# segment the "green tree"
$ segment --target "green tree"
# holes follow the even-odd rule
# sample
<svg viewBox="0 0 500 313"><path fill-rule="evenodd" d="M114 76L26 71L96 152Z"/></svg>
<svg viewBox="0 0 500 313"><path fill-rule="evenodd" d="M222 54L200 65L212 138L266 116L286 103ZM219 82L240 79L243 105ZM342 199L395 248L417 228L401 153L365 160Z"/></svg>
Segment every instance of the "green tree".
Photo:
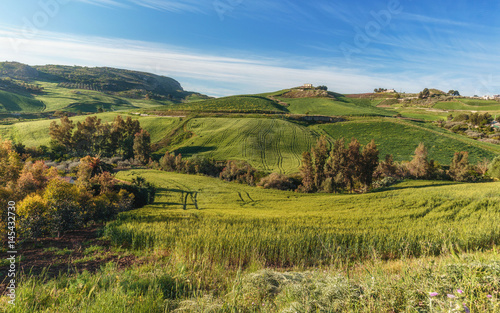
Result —
<svg viewBox="0 0 500 313"><path fill-rule="evenodd" d="M72 142L73 130L75 126L73 122L67 116L63 116L60 121L62 122L59 126L55 121L50 124L49 129L49 134L53 142L53 145L60 145L67 150L71 149L73 141Z"/></svg>
<svg viewBox="0 0 500 313"><path fill-rule="evenodd" d="M302 184L303 185L299 186L299 191L308 193L314 191L314 172L312 159L311 154L310 152L305 151L302 155L302 163L300 168L300 172L302 177Z"/></svg>
<svg viewBox="0 0 500 313"><path fill-rule="evenodd" d="M378 165L378 158L379 152L376 145L374 140L372 138L372 141L366 145L363 149L361 156L360 173L359 180L364 186L365 192L371 185L373 180L373 176L374 172Z"/></svg>
<svg viewBox="0 0 500 313"><path fill-rule="evenodd" d="M328 144L325 136L321 136L317 142L316 146L311 149L311 153L313 158L314 174L314 184L316 189L320 189L320 187L325 177L324 174L325 168L325 164L328 157Z"/></svg>
<svg viewBox="0 0 500 313"><path fill-rule="evenodd" d="M500 179L500 156L496 156L491 162L488 167L488 171L487 173L490 177L498 179Z"/></svg>
<svg viewBox="0 0 500 313"><path fill-rule="evenodd" d="M145 165L148 164L150 158L151 152L151 142L150 135L147 131L143 130L142 130L136 134L135 135L133 149L135 158Z"/></svg>
<svg viewBox="0 0 500 313"><path fill-rule="evenodd" d="M361 146L359 142L356 138L352 138L348 146L347 153L347 158L348 162L347 165L347 169L345 177L348 188L352 191L354 190L356 182L359 182L361 171L361 159L360 148Z"/></svg>
<svg viewBox="0 0 500 313"><path fill-rule="evenodd" d="M472 168L468 160L468 152L462 152L455 152L451 165L450 164L449 174L452 179L456 181L466 181L470 180L471 176L471 172Z"/></svg>

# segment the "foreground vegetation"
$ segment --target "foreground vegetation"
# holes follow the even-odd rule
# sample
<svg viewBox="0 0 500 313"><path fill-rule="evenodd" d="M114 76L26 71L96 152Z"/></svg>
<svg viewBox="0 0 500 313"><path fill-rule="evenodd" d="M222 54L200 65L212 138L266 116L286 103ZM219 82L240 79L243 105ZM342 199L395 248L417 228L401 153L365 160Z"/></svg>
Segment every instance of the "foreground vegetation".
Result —
<svg viewBox="0 0 500 313"><path fill-rule="evenodd" d="M104 234L113 244L136 254L142 263L119 271L114 264L104 265L98 273L64 274L57 278L24 276L18 292L19 301L14 312L46 311L71 312L77 311L98 312L300 312L447 312L451 309L460 312L499 312L500 267L496 245L500 237L500 199L497 192L500 183L465 184L424 181L409 181L394 186L390 189L363 195L300 194L289 192L264 190L205 177L161 172L150 170L120 171L118 178L128 180L140 175L159 186L156 202L138 210L121 213L118 219L105 227ZM192 205L183 211L180 199L185 193L198 191L198 211Z"/></svg>

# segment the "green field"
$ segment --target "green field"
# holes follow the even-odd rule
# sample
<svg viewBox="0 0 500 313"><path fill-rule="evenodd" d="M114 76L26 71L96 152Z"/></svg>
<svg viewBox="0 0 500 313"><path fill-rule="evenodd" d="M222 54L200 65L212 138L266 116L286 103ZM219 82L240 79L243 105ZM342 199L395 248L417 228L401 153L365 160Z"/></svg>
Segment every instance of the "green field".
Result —
<svg viewBox="0 0 500 313"><path fill-rule="evenodd" d="M256 261L275 266L315 266L334 263L338 259L363 259L375 252L387 258L398 258L404 256L417 256L440 253L443 246L452 245L464 250L486 248L500 239L500 197L497 193L500 183L464 184L425 181L404 183L394 186L392 190L361 195L333 195L321 194L309 195L260 189L200 176L191 176L147 170L136 170L118 173L118 178L129 180L135 175L141 175L161 188L156 203L140 210L122 214L118 220L108 225L106 232L115 243L135 249L154 248L173 249L186 256L197 257L207 256L218 263L230 265L241 265ZM181 190L199 192L198 198L200 210L182 210L179 201Z"/></svg>
<svg viewBox="0 0 500 313"><path fill-rule="evenodd" d="M70 267L115 255L123 256L123 260L132 259L137 262L120 269L118 261L104 264L95 272L61 273L55 277L22 275L16 292L18 299L15 307L8 306L6 297L0 297L0 307L7 312L136 312L140 313L183 312L263 312L446 312L456 307L455 312L464 312L463 304L473 312L498 312L500 305L498 297L500 270L496 245L500 239L500 183L467 184L426 181L406 181L387 190L360 195L303 194L256 188L206 177L146 170L132 170L117 173L117 178L129 180L139 174L159 187L155 203L134 211L125 212L104 227L104 243L99 246L80 243L86 257L74 260ZM198 192L199 211L190 206L184 211L180 202L182 192ZM439 293L435 298L428 295L434 292ZM73 251L60 251L69 254Z"/></svg>
<svg viewBox="0 0 500 313"><path fill-rule="evenodd" d="M60 123L59 119L53 119L51 120L40 120L16 123L12 125L0 125L0 135L5 139L9 139L16 142L20 142L28 147L44 145L49 145L50 141L49 131L49 127L52 122ZM156 142L167 136L179 121L179 118L161 117L140 117L136 115L130 115L134 119L139 119L141 124L151 135L152 142ZM101 113L96 115L99 118L104 122L111 122L120 113ZM72 120L76 123L84 120L88 115L83 116L78 116L70 118ZM130 116L128 115L121 114L123 118Z"/></svg>
<svg viewBox="0 0 500 313"><path fill-rule="evenodd" d="M12 93L0 90L0 112L39 112L44 110L45 106L42 102L30 97Z"/></svg>
<svg viewBox="0 0 500 313"><path fill-rule="evenodd" d="M398 161L410 160L416 148L420 142L424 142L429 154L429 158L437 161L441 164L450 164L452 158L455 152L460 151L465 151L469 152L469 158L471 162L476 162L485 157L491 159L500 153L500 146L479 142L448 132L444 130L425 123L417 123L408 121L393 119L368 119L316 126L331 137L335 139L343 137L349 140L353 137L357 138L363 145L367 144L370 140L374 139L380 152L379 158L383 158L386 154L393 154L394 159Z"/></svg>
<svg viewBox="0 0 500 313"><path fill-rule="evenodd" d="M262 96L232 96L230 97L226 97L193 102L181 104L169 105L157 109L159 110L181 110L203 112L286 112L286 109L275 102Z"/></svg>
<svg viewBox="0 0 500 313"><path fill-rule="evenodd" d="M302 152L308 150L316 141L317 137L309 128L292 123L285 120L265 118L197 118L191 120L187 125L187 129L195 135L175 149L186 156L198 154L221 160L235 159L248 161L255 167L262 170L288 173L297 171L300 164Z"/></svg>
<svg viewBox="0 0 500 313"><path fill-rule="evenodd" d="M367 116L371 115L376 116L391 116L391 113L383 109L377 108L371 105L369 100L365 99L356 99L340 98L344 101L340 101L328 98L304 98L292 99L279 97L277 98L291 105L287 108L291 113L298 114L323 115L340 116L353 116L360 115Z"/></svg>
<svg viewBox="0 0 500 313"><path fill-rule="evenodd" d="M487 100L465 99L458 99L460 100L449 102L437 102L434 106L434 108L446 110L457 110L478 111L500 111L500 102L493 100Z"/></svg>

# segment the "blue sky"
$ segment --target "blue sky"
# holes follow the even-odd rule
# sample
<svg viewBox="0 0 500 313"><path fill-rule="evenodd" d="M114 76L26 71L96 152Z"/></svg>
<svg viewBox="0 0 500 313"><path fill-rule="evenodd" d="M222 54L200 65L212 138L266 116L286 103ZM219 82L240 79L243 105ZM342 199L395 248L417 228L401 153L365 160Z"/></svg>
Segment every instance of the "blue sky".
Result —
<svg viewBox="0 0 500 313"><path fill-rule="evenodd" d="M373 1L283 0L279 1L257 0L178 0L34 0L12 1L0 1L0 60L17 61L33 65L48 64L62 64L92 66L107 66L152 72L177 79L185 89L217 96L271 91L308 83L327 85L331 90L343 93L369 92L378 87L390 88L410 92L416 92L426 87L446 90L457 89L464 95L500 94L500 64L498 56L500 45L500 5L497 1L401 0Z"/></svg>

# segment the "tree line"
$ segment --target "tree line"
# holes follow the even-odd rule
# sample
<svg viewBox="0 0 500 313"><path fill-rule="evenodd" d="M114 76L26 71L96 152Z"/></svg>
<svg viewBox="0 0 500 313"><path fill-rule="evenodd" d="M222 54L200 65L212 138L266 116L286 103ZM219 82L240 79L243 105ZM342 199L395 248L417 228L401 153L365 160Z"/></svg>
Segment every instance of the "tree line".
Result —
<svg viewBox="0 0 500 313"><path fill-rule="evenodd" d="M99 155L104 157L108 157L116 155L122 155L125 159L135 158L139 160L145 165L149 162L151 154L151 143L150 134L145 130L141 128L139 121L128 117L124 120L119 114L112 123L103 123L100 119L95 116L89 116L82 122L75 123L66 116L62 117L59 124L55 121L50 124L49 131L51 139L50 148L56 159L57 158L82 157L88 155Z"/></svg>

